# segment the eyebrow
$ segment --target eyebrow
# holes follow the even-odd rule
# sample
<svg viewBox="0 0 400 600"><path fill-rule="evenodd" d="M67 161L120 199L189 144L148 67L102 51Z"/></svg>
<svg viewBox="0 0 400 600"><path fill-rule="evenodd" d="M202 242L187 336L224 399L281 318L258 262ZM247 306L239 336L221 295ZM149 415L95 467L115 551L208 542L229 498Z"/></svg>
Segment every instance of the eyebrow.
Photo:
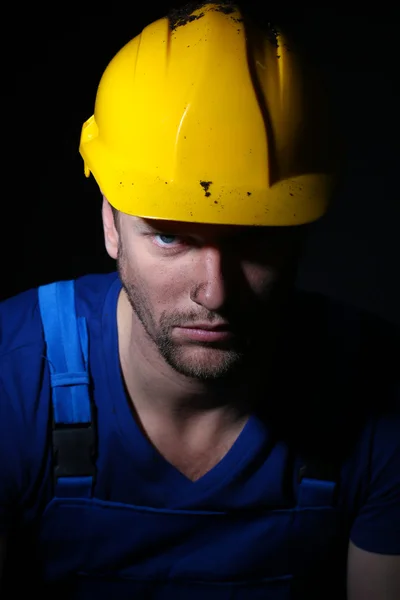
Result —
<svg viewBox="0 0 400 600"><path fill-rule="evenodd" d="M244 239L248 236L265 236L266 239L287 241L298 238L302 228L288 227L277 227L271 226L267 227L261 226L224 226L222 225L218 236L220 240L225 239ZM203 237L205 233L197 230L195 226L193 232L191 228L197 224L165 220L153 219L136 218L135 226L138 233L147 234L158 234L162 233L179 236L196 237Z"/></svg>
<svg viewBox="0 0 400 600"><path fill-rule="evenodd" d="M135 226L136 230L140 232L147 232L156 231L156 228L149 223L141 219L136 221Z"/></svg>
<svg viewBox="0 0 400 600"><path fill-rule="evenodd" d="M139 220L136 226L139 232L153 233L151 232L158 233L166 232L176 235L184 234L183 230L186 224L182 223L174 222L166 220L154 220L154 224L143 219Z"/></svg>

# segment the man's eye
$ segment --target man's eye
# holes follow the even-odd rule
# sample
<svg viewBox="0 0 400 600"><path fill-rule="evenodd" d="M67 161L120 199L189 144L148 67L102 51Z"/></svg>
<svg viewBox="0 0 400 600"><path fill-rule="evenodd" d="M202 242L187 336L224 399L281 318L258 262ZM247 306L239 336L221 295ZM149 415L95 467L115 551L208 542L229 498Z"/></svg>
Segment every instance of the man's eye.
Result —
<svg viewBox="0 0 400 600"><path fill-rule="evenodd" d="M182 238L176 235L168 234L155 234L154 236L154 240L157 245L163 248L175 247L180 244L182 243Z"/></svg>

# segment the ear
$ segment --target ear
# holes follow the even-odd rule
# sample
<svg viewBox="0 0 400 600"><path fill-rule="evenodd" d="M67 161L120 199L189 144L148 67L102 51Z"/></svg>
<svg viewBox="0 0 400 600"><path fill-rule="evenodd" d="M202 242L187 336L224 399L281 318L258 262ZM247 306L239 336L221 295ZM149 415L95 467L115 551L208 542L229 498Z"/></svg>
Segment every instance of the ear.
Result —
<svg viewBox="0 0 400 600"><path fill-rule="evenodd" d="M115 260L117 259L119 243L119 234L116 227L113 212L110 204L103 194L102 215L103 227L105 244L106 250L110 257Z"/></svg>

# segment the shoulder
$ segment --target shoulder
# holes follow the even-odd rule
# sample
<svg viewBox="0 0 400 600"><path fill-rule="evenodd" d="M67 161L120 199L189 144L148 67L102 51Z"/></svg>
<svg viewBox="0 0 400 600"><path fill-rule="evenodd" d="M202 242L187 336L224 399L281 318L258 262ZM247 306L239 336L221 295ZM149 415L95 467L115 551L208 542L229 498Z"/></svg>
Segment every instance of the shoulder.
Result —
<svg viewBox="0 0 400 600"><path fill-rule="evenodd" d="M39 307L38 288L34 288L0 302L0 361L5 361L15 352L19 353L30 350L43 350L44 340ZM75 280L75 289L76 305L79 312L90 320L95 319L102 312L107 293L112 284L118 280L116 272L103 275L89 275L81 277Z"/></svg>
<svg viewBox="0 0 400 600"><path fill-rule="evenodd" d="M37 481L44 471L43 463L48 453L48 430L51 414L50 378L46 357L46 350L39 306L38 289L32 289L0 302L0 493L0 505L24 502L36 488ZM117 279L115 273L105 275L89 275L75 280L75 295L78 314L87 317L89 334L102 312L106 296L110 288Z"/></svg>
<svg viewBox="0 0 400 600"><path fill-rule="evenodd" d="M6 530L10 522L10 516L17 507L21 510L21 506L34 488L37 476L42 466L44 458L49 410L49 390L45 383L46 377L44 359L45 348L42 334L37 289L31 289L0 303L0 527Z"/></svg>
<svg viewBox="0 0 400 600"><path fill-rule="evenodd" d="M32 289L0 302L0 357L2 358L11 352L33 344L37 344L41 337L41 330L37 289Z"/></svg>
<svg viewBox="0 0 400 600"><path fill-rule="evenodd" d="M37 289L31 289L0 303L0 408L3 418L2 423L13 423L12 419L5 419L6 415L12 413L15 419L18 412L20 418L26 418L28 423L31 415L25 413L29 405L34 405L34 399L38 397L43 371L43 359L45 352L39 307Z"/></svg>
<svg viewBox="0 0 400 600"><path fill-rule="evenodd" d="M354 499L352 517L349 529L349 547L347 569L349 598L380 598L387 594L388 598L398 598L400 587L400 448L400 409L399 402L390 410L376 415L365 429L357 452L353 455L351 468L347 470L346 492L352 491Z"/></svg>
<svg viewBox="0 0 400 600"><path fill-rule="evenodd" d="M307 353L309 369L315 382L312 424L319 423L328 456L336 455L342 462L342 497L351 517L351 540L358 547L368 552L384 554L400 554L400 419L400 327L368 312L322 297L316 295L302 299L309 323L313 324L310 328L308 340L315 348Z"/></svg>
<svg viewBox="0 0 400 600"><path fill-rule="evenodd" d="M344 495L352 500L354 518L351 524L350 540L359 548L366 551L385 555L400 555L400 400L397 396L390 405L379 406L380 397L376 399L377 405L374 412L363 427L353 451L346 463L343 471Z"/></svg>
<svg viewBox="0 0 400 600"><path fill-rule="evenodd" d="M276 370L278 377L278 392L288 400L280 403L275 411L282 430L302 453L312 461L318 459L342 470L341 499L343 508L357 520L358 533L353 528L354 540L361 544L361 536L365 536L364 549L369 543L372 552L382 541L373 535L372 528L381 526L383 533L391 501L392 518L400 519L400 504L393 499L400 497L400 422L399 418L400 398L400 339L399 326L367 312L320 295L300 292L293 303L289 325L289 337L285 339ZM376 500L376 521L372 518L367 528L367 513L371 514ZM390 535L387 531L388 544L382 548L388 551ZM292 419L287 419L288 406Z"/></svg>
<svg viewBox="0 0 400 600"><path fill-rule="evenodd" d="M12 398L14 409L19 399L19 409L35 402L33 400L41 391L45 368L45 356L46 352L39 303L38 288L27 291L6 300L0 303L0 381L3 388L3 396L7 395ZM118 281L117 275L113 273L104 275L88 275L75 280L75 293L77 312L87 318L90 332L91 324L101 316L104 307L105 299L111 286Z"/></svg>
<svg viewBox="0 0 400 600"><path fill-rule="evenodd" d="M101 319L106 306L106 302L111 289L115 288L117 292L120 288L121 284L117 273L114 272L105 274L93 274L78 278L75 282L76 310L78 314L87 318L89 325L91 321Z"/></svg>

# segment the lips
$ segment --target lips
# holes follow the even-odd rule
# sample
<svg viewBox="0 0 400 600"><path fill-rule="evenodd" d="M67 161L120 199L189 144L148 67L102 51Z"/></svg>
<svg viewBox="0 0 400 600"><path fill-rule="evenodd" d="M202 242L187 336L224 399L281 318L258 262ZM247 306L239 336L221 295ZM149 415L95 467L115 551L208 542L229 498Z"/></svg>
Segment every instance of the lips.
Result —
<svg viewBox="0 0 400 600"><path fill-rule="evenodd" d="M183 336L184 338L192 341L207 342L220 342L225 341L234 336L228 325L226 324L211 325L207 324L197 324L188 326L176 328L179 336Z"/></svg>
<svg viewBox="0 0 400 600"><path fill-rule="evenodd" d="M202 330L209 331L225 331L229 330L229 324L227 323L223 323L215 325L204 324L200 323L201 324L189 325L183 327L181 328L188 329Z"/></svg>

